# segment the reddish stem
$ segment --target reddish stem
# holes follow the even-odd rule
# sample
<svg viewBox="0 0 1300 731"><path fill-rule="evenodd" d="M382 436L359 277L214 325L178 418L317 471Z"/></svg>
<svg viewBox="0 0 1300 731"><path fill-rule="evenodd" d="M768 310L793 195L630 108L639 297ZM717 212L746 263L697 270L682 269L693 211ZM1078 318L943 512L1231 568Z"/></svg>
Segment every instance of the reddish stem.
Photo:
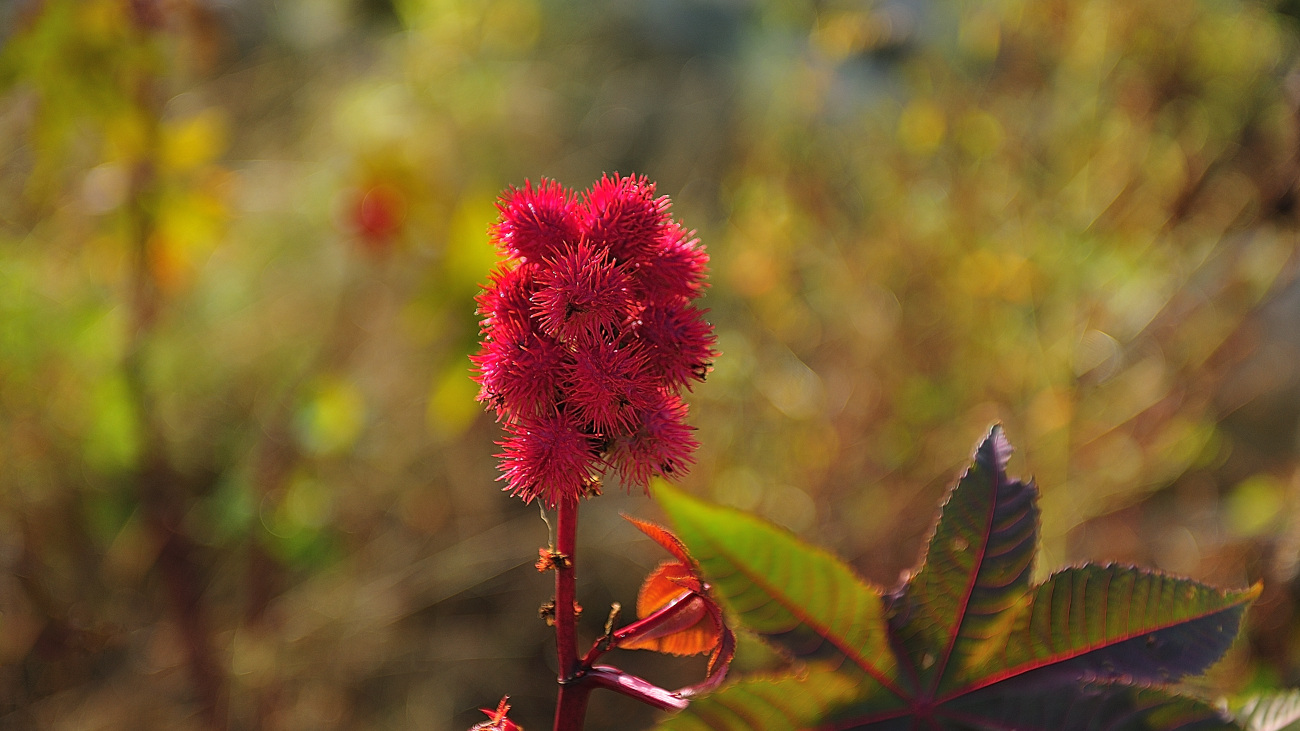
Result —
<svg viewBox="0 0 1300 731"><path fill-rule="evenodd" d="M559 689L553 731L582 731L590 692L598 687L611 690L662 710L678 711L687 707L689 699L611 666L591 666L597 658L620 641L652 631L681 611L696 594L688 593L645 618L621 629L612 636L600 639L580 662L577 655L575 600L576 596L575 561L578 504L576 500L562 501L558 508L556 550L563 557L556 561L555 621L559 672Z"/></svg>
<svg viewBox="0 0 1300 731"><path fill-rule="evenodd" d="M558 694L554 730L559 731L580 731L583 723L590 687L579 681L577 657L575 604L576 598L576 534L578 503L575 498L560 501L557 513L556 550L562 557L555 562L556 585L555 596L555 621L560 690Z"/></svg>
<svg viewBox="0 0 1300 731"><path fill-rule="evenodd" d="M555 619L559 673L561 683L571 681L577 673L576 626L575 604L576 600L576 533L578 504L576 500L563 500L558 507L556 549L562 557L556 563Z"/></svg>
<svg viewBox="0 0 1300 731"><path fill-rule="evenodd" d="M605 688L637 700L660 710L677 711L685 709L690 703L689 699L614 667L601 665L592 667L584 671L570 683L561 685L554 731L577 731L582 728L588 700L591 691L596 688Z"/></svg>
<svg viewBox="0 0 1300 731"><path fill-rule="evenodd" d="M554 731L580 731L583 727L588 699L593 686L585 682L574 682L569 684L561 684L557 700L557 706L554 727ZM586 676L582 676L579 680L586 680Z"/></svg>
<svg viewBox="0 0 1300 731"><path fill-rule="evenodd" d="M638 700L661 710L681 711L689 705L690 701L674 692L655 685L639 677L610 666L595 666L586 673L583 679L590 682L584 684L589 691L592 686L605 688Z"/></svg>

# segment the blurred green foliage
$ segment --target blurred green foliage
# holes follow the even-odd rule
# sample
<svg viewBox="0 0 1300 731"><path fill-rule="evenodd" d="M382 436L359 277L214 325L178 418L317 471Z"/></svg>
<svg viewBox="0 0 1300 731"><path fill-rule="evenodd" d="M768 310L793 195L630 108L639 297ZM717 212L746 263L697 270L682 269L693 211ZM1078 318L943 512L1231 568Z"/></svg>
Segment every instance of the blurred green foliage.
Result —
<svg viewBox="0 0 1300 731"><path fill-rule="evenodd" d="M496 258L484 235L501 188L545 175L581 189L608 170L649 174L714 256L709 305L724 355L691 400L702 446L688 489L767 516L850 557L866 577L887 585L917 557L935 501L993 420L1023 447L1011 471L1035 475L1044 490L1044 566L1082 558L1139 561L1227 586L1262 577L1269 588L1223 682L1300 681L1296 427L1300 396L1294 279L1299 152L1295 4L1226 0L924 2L438 0L27 0L0 12L0 719L13 728L464 728L507 691L524 726L545 728L552 701L547 631L525 619L550 591L530 566L547 532L534 510L498 494L492 456L498 427L474 403L466 356L477 338L472 298ZM654 507L612 488L584 509L584 604L628 601L656 554L613 517ZM648 713L597 697L591 727L648 724ZM672 674L682 663L630 657L631 671Z"/></svg>

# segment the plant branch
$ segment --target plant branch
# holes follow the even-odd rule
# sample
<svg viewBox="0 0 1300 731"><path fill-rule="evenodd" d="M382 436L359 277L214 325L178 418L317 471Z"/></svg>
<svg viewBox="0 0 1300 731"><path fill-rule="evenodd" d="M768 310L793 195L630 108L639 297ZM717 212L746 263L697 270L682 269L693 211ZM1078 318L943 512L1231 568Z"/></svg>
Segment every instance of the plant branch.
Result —
<svg viewBox="0 0 1300 731"><path fill-rule="evenodd" d="M660 687L639 677L610 666L594 666L582 677L587 683L587 688L600 687L608 689L635 699L661 710L680 711L688 707L690 701L674 692Z"/></svg>

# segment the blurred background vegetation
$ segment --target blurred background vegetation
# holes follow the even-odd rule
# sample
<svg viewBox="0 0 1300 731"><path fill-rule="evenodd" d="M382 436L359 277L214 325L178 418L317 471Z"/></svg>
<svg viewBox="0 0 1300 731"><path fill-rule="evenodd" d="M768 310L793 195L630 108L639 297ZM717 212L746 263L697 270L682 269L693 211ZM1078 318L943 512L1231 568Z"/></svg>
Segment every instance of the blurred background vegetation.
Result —
<svg viewBox="0 0 1300 731"><path fill-rule="evenodd" d="M536 510L498 493L493 455L499 427L476 404L466 356L477 346L473 297L496 257L484 235L500 189L546 175L581 190L606 171L647 173L712 252L711 314L724 355L691 400L702 448L685 485L696 494L762 514L850 559L865 577L889 586L916 560L936 505L989 425L1001 420L1018 449L1012 471L1036 476L1044 491L1044 571L1081 558L1138 562L1224 585L1267 582L1242 642L1205 688L1217 692L1300 681L1300 286L1295 285L1300 145L1300 4L1287 0L948 0L17 0L0 9L0 727L66 729L464 729L507 692L523 725L546 729L553 704L552 638L534 612L551 590L531 566L548 533ZM611 487L582 511L584 638L597 635L608 601L632 602L640 576L663 556L616 517L619 510L656 518L653 502ZM627 656L626 666L671 686L694 680L704 661ZM591 728L645 727L654 716L630 701L596 696Z"/></svg>

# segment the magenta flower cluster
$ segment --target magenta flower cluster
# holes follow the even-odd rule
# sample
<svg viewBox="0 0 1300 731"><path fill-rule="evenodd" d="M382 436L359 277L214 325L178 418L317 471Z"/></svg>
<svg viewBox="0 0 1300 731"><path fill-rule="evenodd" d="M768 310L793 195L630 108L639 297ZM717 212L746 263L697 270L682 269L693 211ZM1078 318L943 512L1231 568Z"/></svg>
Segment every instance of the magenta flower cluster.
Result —
<svg viewBox="0 0 1300 731"><path fill-rule="evenodd" d="M478 298L483 342L473 359L480 400L496 411L507 432L500 458L506 489L528 501L539 498L552 509L561 501L599 493L600 477L613 469L626 486L645 486L653 475L670 476L685 470L697 445L685 420L687 407L680 397L681 388L704 378L715 355L713 330L693 303L703 288L708 257L693 234L671 219L668 197L656 197L654 184L641 177L605 177L580 196L551 180L508 191L497 204L501 215L489 233L506 258Z"/></svg>

